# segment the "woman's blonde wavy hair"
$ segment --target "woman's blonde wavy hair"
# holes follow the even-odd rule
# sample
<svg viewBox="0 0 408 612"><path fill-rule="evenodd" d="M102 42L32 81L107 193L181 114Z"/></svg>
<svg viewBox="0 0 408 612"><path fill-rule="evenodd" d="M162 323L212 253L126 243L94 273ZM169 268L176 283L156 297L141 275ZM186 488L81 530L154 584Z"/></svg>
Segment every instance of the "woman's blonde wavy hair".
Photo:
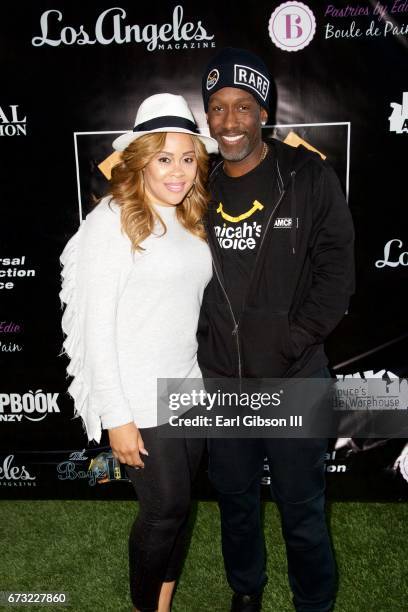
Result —
<svg viewBox="0 0 408 612"><path fill-rule="evenodd" d="M152 233L157 220L163 225L163 233L167 232L166 227L162 219L148 202L145 192L143 170L156 154L163 150L166 138L166 133L152 133L140 137L131 142L122 153L121 162L114 166L112 170L109 193L121 208L121 218L122 230L128 235L134 251L142 251L141 243ZM196 137L191 135L197 160L197 173L194 185L181 204L177 206L177 217L181 224L189 231L204 240L206 236L202 220L207 207L209 197L206 187L209 159L204 144Z"/></svg>

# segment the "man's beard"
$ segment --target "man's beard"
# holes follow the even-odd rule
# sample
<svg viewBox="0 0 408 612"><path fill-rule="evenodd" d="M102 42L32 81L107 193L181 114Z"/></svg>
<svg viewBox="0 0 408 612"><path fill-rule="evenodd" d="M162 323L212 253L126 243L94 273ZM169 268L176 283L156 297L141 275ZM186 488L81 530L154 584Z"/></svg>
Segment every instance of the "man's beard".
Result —
<svg viewBox="0 0 408 612"><path fill-rule="evenodd" d="M224 160L229 161L242 161L251 151L251 144L249 140L245 134L244 138L245 142L241 147L235 151L231 150L228 146L224 146L223 142L221 138L217 139L219 147L219 150Z"/></svg>

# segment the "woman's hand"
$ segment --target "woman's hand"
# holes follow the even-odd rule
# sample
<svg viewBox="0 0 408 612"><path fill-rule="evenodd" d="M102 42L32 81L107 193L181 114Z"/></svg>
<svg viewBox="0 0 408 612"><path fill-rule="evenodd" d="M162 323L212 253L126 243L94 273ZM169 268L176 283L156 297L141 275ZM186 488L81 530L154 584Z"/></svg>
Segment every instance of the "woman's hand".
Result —
<svg viewBox="0 0 408 612"><path fill-rule="evenodd" d="M110 443L113 454L120 462L136 467L143 468L144 464L140 456L141 455L148 455L148 453L144 446L144 443L138 428L133 421L124 425L114 428L108 430Z"/></svg>

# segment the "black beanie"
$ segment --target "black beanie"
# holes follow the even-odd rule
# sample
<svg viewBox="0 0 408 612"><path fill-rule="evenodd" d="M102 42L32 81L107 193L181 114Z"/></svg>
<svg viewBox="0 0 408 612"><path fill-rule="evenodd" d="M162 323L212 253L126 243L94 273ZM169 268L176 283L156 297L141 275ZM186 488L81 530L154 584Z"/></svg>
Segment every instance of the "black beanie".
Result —
<svg viewBox="0 0 408 612"><path fill-rule="evenodd" d="M234 87L245 90L252 94L262 107L269 111L270 81L270 77L268 69L263 61L257 56L249 51L242 49L227 47L220 51L211 61L208 65L204 73L202 81L202 92L205 111L208 112L208 104L210 96L218 90L225 87Z"/></svg>

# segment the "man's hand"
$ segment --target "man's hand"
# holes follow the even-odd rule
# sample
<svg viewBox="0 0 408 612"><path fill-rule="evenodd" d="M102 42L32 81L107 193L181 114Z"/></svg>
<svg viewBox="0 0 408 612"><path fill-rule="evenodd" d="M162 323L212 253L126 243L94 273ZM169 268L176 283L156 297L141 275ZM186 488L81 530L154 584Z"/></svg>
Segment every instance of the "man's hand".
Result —
<svg viewBox="0 0 408 612"><path fill-rule="evenodd" d="M110 443L114 457L116 457L120 462L136 467L143 468L144 464L140 456L141 455L148 455L148 453L144 446L144 442L138 429L134 422L131 422L124 425L114 428L108 430Z"/></svg>

